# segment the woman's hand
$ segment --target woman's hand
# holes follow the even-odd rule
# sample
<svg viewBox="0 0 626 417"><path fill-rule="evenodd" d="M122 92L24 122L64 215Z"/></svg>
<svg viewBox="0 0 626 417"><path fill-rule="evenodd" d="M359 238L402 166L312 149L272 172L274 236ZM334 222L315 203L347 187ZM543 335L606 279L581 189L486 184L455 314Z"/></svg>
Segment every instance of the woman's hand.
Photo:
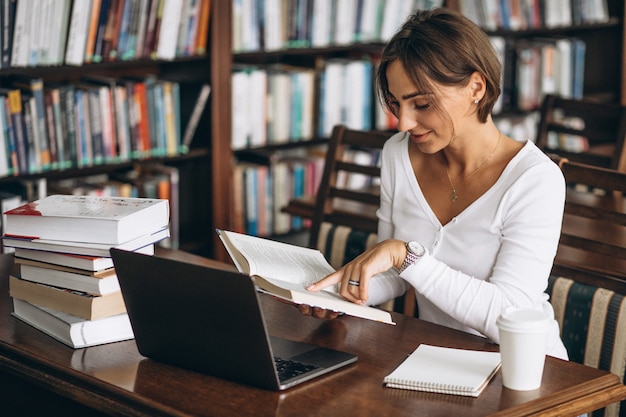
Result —
<svg viewBox="0 0 626 417"><path fill-rule="evenodd" d="M406 251L405 242L394 239L390 239L379 243L363 253L341 268L307 288L310 291L318 291L331 285L340 283L339 294L350 301L359 304L364 305L368 298L368 291L369 281L374 275L387 270L393 267L400 267L406 256ZM316 316L326 316L326 313L319 312L311 315ZM303 308L300 309L304 314Z"/></svg>

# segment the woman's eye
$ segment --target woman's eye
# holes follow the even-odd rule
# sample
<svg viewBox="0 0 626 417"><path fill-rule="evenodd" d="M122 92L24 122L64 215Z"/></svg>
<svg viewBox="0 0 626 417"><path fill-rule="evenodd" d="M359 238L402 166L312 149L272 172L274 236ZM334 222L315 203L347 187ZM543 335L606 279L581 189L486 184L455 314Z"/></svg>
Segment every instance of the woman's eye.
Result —
<svg viewBox="0 0 626 417"><path fill-rule="evenodd" d="M425 110L429 108L430 106L431 105L427 103L425 104L421 104L415 103L414 105L414 109L419 110Z"/></svg>

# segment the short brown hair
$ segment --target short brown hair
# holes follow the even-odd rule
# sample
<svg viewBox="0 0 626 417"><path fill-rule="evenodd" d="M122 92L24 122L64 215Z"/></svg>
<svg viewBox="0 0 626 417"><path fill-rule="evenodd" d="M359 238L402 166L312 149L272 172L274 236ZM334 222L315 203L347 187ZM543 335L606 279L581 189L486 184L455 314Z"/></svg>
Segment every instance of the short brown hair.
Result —
<svg viewBox="0 0 626 417"><path fill-rule="evenodd" d="M486 91L478 106L478 117L480 122L485 123L501 92L500 86L502 67L500 60L485 32L473 22L459 13L444 7L431 10L419 11L410 16L385 47L377 71L377 84L379 97L384 105L393 112L392 101L388 88L386 73L389 63L399 60L411 80L420 91L433 91L433 83L451 86L466 86L472 74L479 71L486 79Z"/></svg>

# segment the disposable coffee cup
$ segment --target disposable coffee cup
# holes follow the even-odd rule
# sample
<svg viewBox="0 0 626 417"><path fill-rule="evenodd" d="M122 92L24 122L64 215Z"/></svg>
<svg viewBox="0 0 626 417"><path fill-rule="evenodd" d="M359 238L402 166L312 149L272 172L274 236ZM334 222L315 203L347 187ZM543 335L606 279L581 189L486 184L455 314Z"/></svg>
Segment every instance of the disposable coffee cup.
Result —
<svg viewBox="0 0 626 417"><path fill-rule="evenodd" d="M539 311L519 308L508 308L497 320L497 325L499 329L501 359L502 361L501 369L504 386L510 389L524 391L539 389L541 385L546 354L547 338L550 320Z"/></svg>

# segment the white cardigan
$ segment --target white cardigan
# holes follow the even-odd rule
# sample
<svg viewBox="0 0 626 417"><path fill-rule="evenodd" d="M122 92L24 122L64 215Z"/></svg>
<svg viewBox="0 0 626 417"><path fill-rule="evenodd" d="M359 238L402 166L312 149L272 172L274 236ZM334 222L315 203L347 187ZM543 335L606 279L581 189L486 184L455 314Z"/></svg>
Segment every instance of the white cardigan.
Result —
<svg viewBox="0 0 626 417"><path fill-rule="evenodd" d="M425 320L486 337L495 342L499 341L496 319L509 305L538 309L553 320L554 314L545 291L560 235L565 197L565 182L560 169L529 140L509 163L496 183L484 194L460 214L444 225L440 223L425 199L412 169L408 154L408 136L401 132L388 140L382 152L381 193L381 204L377 213L379 221L378 232L379 240L394 238L406 241L415 240L424 245L429 253L401 274L402 281L395 269L380 274L370 282L368 304L378 304L405 292L407 282L416 289L420 318ZM558 323L554 319L548 342L548 354L566 359L567 353L559 335Z"/></svg>

